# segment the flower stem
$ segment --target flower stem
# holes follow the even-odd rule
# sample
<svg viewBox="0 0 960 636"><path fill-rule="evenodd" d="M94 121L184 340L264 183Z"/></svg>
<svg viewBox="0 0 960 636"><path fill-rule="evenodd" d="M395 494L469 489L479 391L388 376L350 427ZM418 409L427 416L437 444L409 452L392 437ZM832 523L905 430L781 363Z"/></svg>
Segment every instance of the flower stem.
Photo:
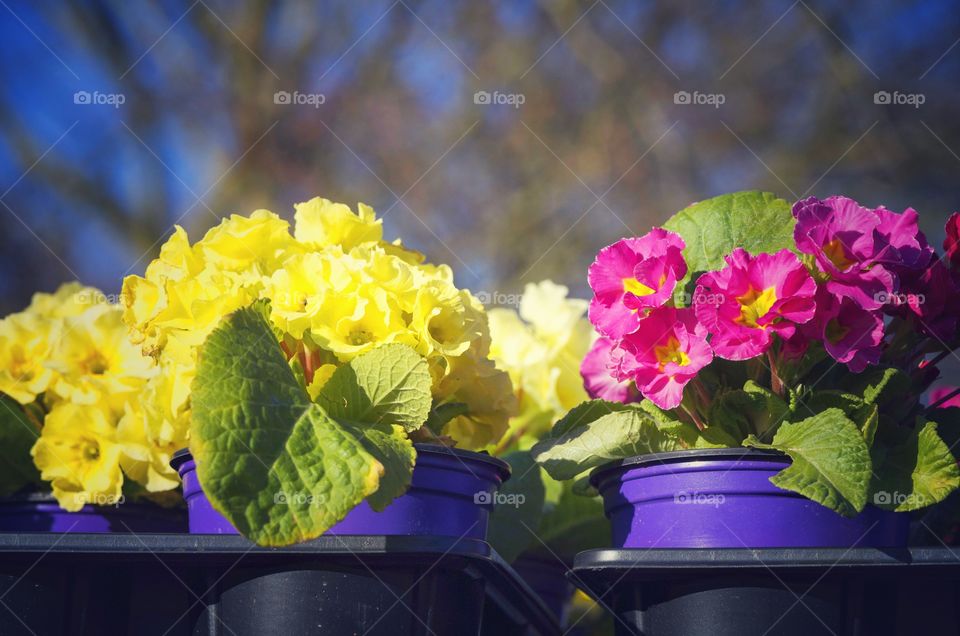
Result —
<svg viewBox="0 0 960 636"><path fill-rule="evenodd" d="M767 354L771 376L771 390L780 397L783 397L784 393L784 388L783 383L777 372L776 360L772 349L768 349Z"/></svg>

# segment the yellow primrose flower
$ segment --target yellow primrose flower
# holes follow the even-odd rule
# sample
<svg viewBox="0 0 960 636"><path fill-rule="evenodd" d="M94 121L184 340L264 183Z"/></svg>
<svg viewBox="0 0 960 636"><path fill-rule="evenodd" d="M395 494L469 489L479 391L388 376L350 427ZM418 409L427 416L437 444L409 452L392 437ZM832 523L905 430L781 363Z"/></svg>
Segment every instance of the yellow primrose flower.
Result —
<svg viewBox="0 0 960 636"><path fill-rule="evenodd" d="M70 282L61 285L54 293L47 293L39 292L34 294L30 304L25 311L49 318L62 318L80 315L92 306L97 305L108 304L108 299L104 293L93 287L84 286L78 282Z"/></svg>
<svg viewBox="0 0 960 636"><path fill-rule="evenodd" d="M190 245L187 233L181 226L175 224L173 235L161 246L159 256L146 267L145 279L152 281L159 281L165 279L178 280L199 274L203 269L205 265L202 253L197 249Z"/></svg>
<svg viewBox="0 0 960 636"><path fill-rule="evenodd" d="M128 401L117 428L117 439L124 451L119 462L125 475L140 484L149 492L160 492L176 488L181 483L178 474L169 464L174 452L187 445L184 436L171 435L164 440L163 430L158 430L157 421L148 411L144 401Z"/></svg>
<svg viewBox="0 0 960 636"><path fill-rule="evenodd" d="M322 247L339 244L345 251L362 243L380 241L382 237L382 220L376 219L374 210L369 206L359 202L356 214L345 204L333 202L316 196L308 202L295 204L295 228L294 235L297 240L312 247Z"/></svg>
<svg viewBox="0 0 960 636"><path fill-rule="evenodd" d="M589 350L595 336L594 331L585 316L587 305L585 301L567 298L568 288L547 281L536 284L527 284L521 301L519 314L512 309L496 308L488 312L490 333L492 340L490 354L498 366L509 373L520 404L520 412L511 425L511 429L522 428L524 433L538 437L558 417L588 398L579 371L580 362Z"/></svg>
<svg viewBox="0 0 960 636"><path fill-rule="evenodd" d="M477 324L476 317L466 304L468 293L438 279L433 279L426 282L418 291L412 314L412 327L417 331L421 344L418 349L422 355L429 355L436 351L446 356L458 356L466 352L473 340L480 336L481 325Z"/></svg>
<svg viewBox="0 0 960 636"><path fill-rule="evenodd" d="M294 241L289 232L289 224L274 213L266 210L257 210L249 216L232 215L210 230L193 248L203 254L205 262L220 269L232 271L253 270L267 277L276 269L295 246Z"/></svg>
<svg viewBox="0 0 960 636"><path fill-rule="evenodd" d="M0 390L21 404L25 405L33 402L38 395L46 391L56 378L54 372L44 364L60 332L60 322L34 313L23 312L10 315L0 321Z"/></svg>
<svg viewBox="0 0 960 636"><path fill-rule="evenodd" d="M80 510L85 503L107 504L119 501L123 480L120 464L122 446L116 442L116 430L108 410L99 405L81 405L64 402L54 407L46 417L40 436L30 452L43 480L51 481L52 491L62 508L72 512Z"/></svg>
<svg viewBox="0 0 960 636"><path fill-rule="evenodd" d="M58 398L81 404L95 404L103 400L117 411L122 410L124 402L138 393L147 379L156 371L152 360L142 354L141 350L128 339L126 326L122 323L122 311L114 305L94 305L82 314L64 319L62 333L46 364L58 374L51 388Z"/></svg>
<svg viewBox="0 0 960 636"><path fill-rule="evenodd" d="M497 369L490 359L467 355L449 360L450 369L439 385L435 397L444 402L467 404L469 414L456 417L444 426L443 433L451 437L466 448L481 448L500 439L506 431L509 418L516 413L517 404L508 374Z"/></svg>

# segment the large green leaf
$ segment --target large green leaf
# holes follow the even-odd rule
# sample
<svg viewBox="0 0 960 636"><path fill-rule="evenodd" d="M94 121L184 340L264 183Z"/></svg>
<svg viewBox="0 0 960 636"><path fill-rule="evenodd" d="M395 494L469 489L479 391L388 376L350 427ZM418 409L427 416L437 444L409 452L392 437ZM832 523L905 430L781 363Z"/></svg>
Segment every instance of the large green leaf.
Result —
<svg viewBox="0 0 960 636"><path fill-rule="evenodd" d="M39 435L36 427L26 416L21 405L8 396L0 394L0 455L3 459L3 469L0 473L0 497L8 496L31 485L42 484L40 474L33 462L30 452Z"/></svg>
<svg viewBox="0 0 960 636"><path fill-rule="evenodd" d="M871 502L880 507L903 512L927 507L944 499L960 485L960 471L955 458L937 432L937 424L933 422L920 422L917 427L904 431L900 435L881 434L880 441L887 443L875 459L876 470L872 485Z"/></svg>
<svg viewBox="0 0 960 636"><path fill-rule="evenodd" d="M864 509L871 478L871 457L864 438L857 426L840 409L832 408L797 423L786 423L781 426L770 444L761 443L755 436L751 436L743 443L747 446L778 449L792 457L791 465L770 479L779 488L796 492L845 516L852 516Z"/></svg>
<svg viewBox="0 0 960 636"><path fill-rule="evenodd" d="M551 552L568 563L572 563L574 556L579 552L587 549L604 547L608 545L610 538L610 529L609 522L604 514L602 499L598 496L584 496L574 491L574 481L567 481L560 483L558 488L551 488L550 483L557 484L548 474L543 476L549 490L559 490L558 495L548 500L537 534L549 550L538 541L529 550L536 552L545 552L544 557L548 556Z"/></svg>
<svg viewBox="0 0 960 636"><path fill-rule="evenodd" d="M795 250L793 235L795 223L789 204L771 193L755 191L744 191L719 196L693 204L678 212L664 224L665 228L681 235L686 243L684 255L688 268L687 279L695 282L701 272L719 269L725 265L724 257L740 246L754 255L764 252L773 253L785 248Z"/></svg>
<svg viewBox="0 0 960 636"><path fill-rule="evenodd" d="M396 396L409 394L405 385L384 385L384 373L355 372L375 366L377 360L398 358L396 352L368 353L372 358L353 365L359 388L336 405L338 415L368 416L373 419L336 419L321 406L311 402L306 390L288 364L275 335L259 307L250 307L229 315L204 343L191 394L192 413L191 444L201 484L214 507L225 515L242 534L263 545L284 545L317 537L341 519L363 499L383 488L370 502L379 508L409 484L408 464L412 467L411 447L402 426L411 424L407 402ZM344 385L333 385L328 395L335 395ZM396 416L400 423L386 421ZM392 472L383 479L385 468Z"/></svg>
<svg viewBox="0 0 960 636"><path fill-rule="evenodd" d="M511 478L500 487L498 501L490 516L487 540L504 559L511 562L530 546L537 543L534 533L537 532L543 512L546 493L543 478L543 471L535 462L528 451L515 451L501 457L511 465Z"/></svg>
<svg viewBox="0 0 960 636"><path fill-rule="evenodd" d="M621 404L604 414L599 414L610 407L598 406L585 417L586 407L581 408L577 422L560 427L567 418L558 423L554 430L561 429L562 434L542 440L531 449L533 457L553 477L560 480L571 479L586 470L612 460L656 452L678 450L684 447L681 438L661 430L649 414L634 406L623 408Z"/></svg>
<svg viewBox="0 0 960 636"><path fill-rule="evenodd" d="M410 347L398 344L389 344L377 348L352 360L335 371L318 395L317 402L334 418L367 424L382 424L399 425L409 432L419 429L426 422L432 404L431 389L432 383L427 361Z"/></svg>
<svg viewBox="0 0 960 636"><path fill-rule="evenodd" d="M879 412L878 407L874 402L866 401L854 394L833 390L811 392L805 396L801 403L797 404L793 415L817 414L831 408L837 408L843 411L859 428L868 446L872 447L879 422Z"/></svg>

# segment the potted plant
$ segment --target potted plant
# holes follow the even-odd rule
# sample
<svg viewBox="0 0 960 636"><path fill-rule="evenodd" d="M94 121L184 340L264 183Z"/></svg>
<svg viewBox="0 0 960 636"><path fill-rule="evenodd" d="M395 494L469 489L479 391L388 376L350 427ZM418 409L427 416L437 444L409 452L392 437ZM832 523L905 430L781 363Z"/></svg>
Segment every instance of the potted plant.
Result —
<svg viewBox="0 0 960 636"><path fill-rule="evenodd" d="M360 203L356 212L345 205L317 198L296 206L294 233L279 216L261 209L248 216L231 216L193 245L179 226L142 277L128 276L123 287L124 316L136 339L156 360L175 387L165 405L170 420L188 422L190 451L174 460L183 478L192 532L239 532L260 544L283 545L310 539L328 531L337 534L427 534L483 538L493 493L509 473L505 462L461 448L480 449L503 432L514 403L508 377L488 357L490 338L483 306L469 291L455 287L449 266L428 264L420 253L382 240L382 223L371 208Z"/></svg>
<svg viewBox="0 0 960 636"><path fill-rule="evenodd" d="M920 398L936 376L936 366L957 346L958 286L956 264L939 258L917 226L917 212L867 208L846 197L801 200L792 206L768 193L740 192L694 204L642 237L624 239L600 251L588 274L594 294L588 315L601 336L582 364L588 389L596 399L571 410L532 451L538 462L556 479L586 479L602 493L617 547L699 547L885 546L905 544L910 512L943 500L960 482L956 461ZM643 399L630 404L633 388Z"/></svg>
<svg viewBox="0 0 960 636"><path fill-rule="evenodd" d="M73 532L176 531L182 527L182 515L169 507L180 499L170 493L180 485L176 473L167 464L179 441L165 432L150 428L141 397L157 389L158 369L126 338L127 330L121 319L122 310L97 289L69 282L53 293L36 293L27 309L0 319L0 451L6 465L0 486L0 530ZM167 510L150 502L167 504Z"/></svg>
<svg viewBox="0 0 960 636"><path fill-rule="evenodd" d="M566 577L576 552L605 543L610 530L599 497L585 497L573 492L572 483L555 481L532 460L530 450L567 411L588 398L578 367L596 336L586 316L588 301L568 297L568 288L549 281L527 284L522 295L503 297L516 307L502 306L488 309L492 342L491 355L498 367L509 373L520 408L500 438L490 445L490 453L509 462L512 470L511 481L505 485L492 514L488 540L562 619L574 592Z"/></svg>

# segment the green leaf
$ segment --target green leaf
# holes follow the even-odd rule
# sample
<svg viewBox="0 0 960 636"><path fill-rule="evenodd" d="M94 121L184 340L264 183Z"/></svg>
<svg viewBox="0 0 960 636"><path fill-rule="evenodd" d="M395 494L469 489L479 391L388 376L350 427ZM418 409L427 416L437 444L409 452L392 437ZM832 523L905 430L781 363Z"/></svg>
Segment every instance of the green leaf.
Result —
<svg viewBox="0 0 960 636"><path fill-rule="evenodd" d="M671 412L663 410L648 400L642 400L636 405L642 410L651 416L661 431L667 434L675 436L681 440L684 447L693 448L737 447L745 436L741 436L735 439L719 426L708 425L703 431L699 430L695 424L682 420Z"/></svg>
<svg viewBox="0 0 960 636"><path fill-rule="evenodd" d="M435 436L440 436L445 425L453 419L461 415L465 415L469 412L469 408L467 404L458 402L450 402L437 405L431 410L427 418L426 426Z"/></svg>
<svg viewBox="0 0 960 636"><path fill-rule="evenodd" d="M317 401L333 418L368 424L399 424L408 432L416 431L426 422L432 403L431 389L432 381L426 360L410 347L398 343L381 346L354 359L337 369L321 390Z"/></svg>
<svg viewBox="0 0 960 636"><path fill-rule="evenodd" d="M793 235L795 223L790 206L787 202L770 193L755 191L743 191L719 196L693 204L678 212L664 224L663 228L680 234L687 246L683 253L688 267L688 274L684 281L695 281L702 272L720 269L725 265L724 257L732 252L733 248L742 247L753 255L764 252L771 253L784 249L796 250Z"/></svg>
<svg viewBox="0 0 960 636"><path fill-rule="evenodd" d="M551 438L559 438L572 429L586 426L603 416L615 412L625 411L635 407L630 405L598 399L583 402L573 408L562 418L556 422L546 437Z"/></svg>
<svg viewBox="0 0 960 636"><path fill-rule="evenodd" d="M909 375L897 368L872 367L860 374L846 374L844 379L849 391L861 396L866 403L880 405L892 400L900 400L911 391L911 381Z"/></svg>
<svg viewBox="0 0 960 636"><path fill-rule="evenodd" d="M5 497L15 493L29 486L43 484L40 474L33 462L30 452L39 435L36 427L25 414L21 405L7 395L0 394L0 453L3 463L3 469L0 473L0 497Z"/></svg>
<svg viewBox="0 0 960 636"><path fill-rule="evenodd" d="M204 343L192 389L191 449L197 462L198 478L215 509L224 514L243 535L263 545L283 545L314 538L336 523L368 495L376 491L384 466L365 449L353 430L333 419L322 407L311 402L305 389L296 379L271 328L261 312L251 306L229 315Z"/></svg>
<svg viewBox="0 0 960 636"><path fill-rule="evenodd" d="M768 439L784 421L788 412L788 406L778 395L752 381L747 381L742 389L729 391L721 394L714 400L710 408L708 429L718 428L735 440L730 446L738 446L751 432L762 439Z"/></svg>
<svg viewBox="0 0 960 636"><path fill-rule="evenodd" d="M490 516L487 540L502 557L509 562L514 561L528 547L537 542L534 534L538 529L543 511L546 493L542 471L527 451L515 451L501 457L511 465L511 478L501 486L499 491L502 503L495 505ZM510 505L507 501L514 501L517 505Z"/></svg>
<svg viewBox="0 0 960 636"><path fill-rule="evenodd" d="M903 512L927 507L944 499L960 485L960 472L955 458L937 432L937 423L921 421L905 435L895 435L893 439L899 443L886 445L885 452L879 455L873 483L871 502L881 508Z"/></svg>
<svg viewBox="0 0 960 636"><path fill-rule="evenodd" d="M771 478L771 482L778 487L798 493L845 516L852 516L862 511L866 503L871 476L871 460L869 451L860 430L840 409L833 408L796 423L786 423L781 426L770 444L761 443L756 437L750 436L743 445L761 448L772 448L785 452L793 460L790 466Z"/></svg>
<svg viewBox="0 0 960 636"><path fill-rule="evenodd" d="M604 547L609 544L610 536L609 522L604 514L602 500L597 496L587 497L574 491L575 481L561 482L559 497L547 504L537 534L543 542L535 541L530 550L534 552L544 552L545 558L551 552L570 564L578 552L588 549ZM545 482L554 482L549 476L544 475ZM543 547L545 543L549 550Z"/></svg>
<svg viewBox="0 0 960 636"><path fill-rule="evenodd" d="M534 458L555 479L570 479L591 468L612 460L657 452L678 450L684 447L681 439L660 429L652 417L638 408L621 405L605 414L600 414L608 407L601 405L588 409L581 405L574 409L580 416L575 423L562 420L554 429L554 436L559 428L563 434L543 439L531 449Z"/></svg>
<svg viewBox="0 0 960 636"><path fill-rule="evenodd" d="M367 501L375 511L381 511L397 497L405 493L410 485L416 457L416 451L403 426L383 424L371 425L345 424L346 428L358 438L364 449L383 466L384 471L380 478L378 489L367 497Z"/></svg>
<svg viewBox="0 0 960 636"><path fill-rule="evenodd" d="M855 423L862 434L868 446L872 447L879 422L879 409L875 403L865 401L856 395L840 391L828 390L809 393L804 399L794 410L796 414L816 414L831 408L837 408L841 410Z"/></svg>

